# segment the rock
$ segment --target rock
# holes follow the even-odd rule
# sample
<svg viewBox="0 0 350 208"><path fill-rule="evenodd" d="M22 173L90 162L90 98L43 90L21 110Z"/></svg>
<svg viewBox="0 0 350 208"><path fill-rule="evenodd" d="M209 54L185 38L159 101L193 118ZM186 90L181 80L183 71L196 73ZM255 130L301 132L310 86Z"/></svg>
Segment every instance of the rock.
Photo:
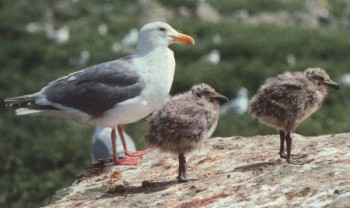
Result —
<svg viewBox="0 0 350 208"><path fill-rule="evenodd" d="M52 201L47 207L200 207L204 206L211 207L286 207L347 207L350 203L350 145L350 134L342 134L308 137L293 134L293 142L295 153L305 153L314 161L300 166L288 164L278 156L279 142L279 135L274 135L247 137L213 138L206 140L200 148L187 156L189 182L179 184L176 179L177 173L177 157L154 150L145 156L138 167L113 166L110 160L101 160L90 167L69 187L57 192Z"/></svg>

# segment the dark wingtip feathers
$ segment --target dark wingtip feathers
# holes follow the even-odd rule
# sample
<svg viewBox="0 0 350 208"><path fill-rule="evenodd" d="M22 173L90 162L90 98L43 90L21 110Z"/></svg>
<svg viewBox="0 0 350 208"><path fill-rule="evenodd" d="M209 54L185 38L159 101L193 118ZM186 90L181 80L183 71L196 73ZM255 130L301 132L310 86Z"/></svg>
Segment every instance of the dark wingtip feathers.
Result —
<svg viewBox="0 0 350 208"><path fill-rule="evenodd" d="M7 102L5 99L5 107L8 107L19 108L31 106L33 103L34 102L27 102L17 103L13 103Z"/></svg>
<svg viewBox="0 0 350 208"><path fill-rule="evenodd" d="M36 97L32 95L25 95L23 96L16 97L10 98L8 98L4 100L5 104L5 107L11 107L18 108L27 107L32 105L36 103L35 102Z"/></svg>

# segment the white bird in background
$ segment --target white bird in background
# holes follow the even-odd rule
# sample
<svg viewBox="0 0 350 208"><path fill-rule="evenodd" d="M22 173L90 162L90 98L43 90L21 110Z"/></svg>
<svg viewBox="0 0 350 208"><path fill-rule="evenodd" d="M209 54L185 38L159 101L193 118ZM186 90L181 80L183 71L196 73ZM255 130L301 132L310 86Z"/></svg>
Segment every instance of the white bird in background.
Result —
<svg viewBox="0 0 350 208"><path fill-rule="evenodd" d="M106 25L104 24L100 24L98 27L98 33L102 36L107 34L108 33L108 29Z"/></svg>
<svg viewBox="0 0 350 208"><path fill-rule="evenodd" d="M55 30L53 24L48 23L46 24L45 25L45 31L48 39L54 40L57 43L61 44L69 40L70 36L69 28L68 26L64 26L60 28L57 30Z"/></svg>
<svg viewBox="0 0 350 208"><path fill-rule="evenodd" d="M42 27L39 23L31 22L26 25L26 30L31 33L34 33L42 31Z"/></svg>
<svg viewBox="0 0 350 208"><path fill-rule="evenodd" d="M206 64L216 65L220 62L221 58L220 55L220 51L216 49L212 49L209 53L200 58L199 61Z"/></svg>
<svg viewBox="0 0 350 208"><path fill-rule="evenodd" d="M339 80L340 83L347 86L350 86L350 73L346 73L342 75Z"/></svg>
<svg viewBox="0 0 350 208"><path fill-rule="evenodd" d="M92 141L91 158L93 163L100 159L108 158L112 158L113 155L112 144L110 137L112 129L108 128L96 127L93 136ZM136 151L136 148L134 143L131 137L127 134L126 134L124 130L124 135L127 148L130 151ZM122 144L120 140L117 140L116 145L116 146L118 157L125 157Z"/></svg>
<svg viewBox="0 0 350 208"><path fill-rule="evenodd" d="M69 40L70 36L69 28L68 26L64 26L60 28L57 30L55 30L53 23L49 22L48 22L43 25L39 24L40 23L31 22L26 25L26 30L31 33L42 32L43 30L46 34L46 37L50 40L52 40L59 44L65 43L65 42Z"/></svg>
<svg viewBox="0 0 350 208"><path fill-rule="evenodd" d="M291 67L295 67L297 63L296 58L294 54L287 54L286 58L288 66Z"/></svg>
<svg viewBox="0 0 350 208"><path fill-rule="evenodd" d="M248 108L248 101L249 103L248 95L248 91L246 88L242 87L241 87L237 93L235 99L221 106L221 115L227 114L228 113L233 112L237 114L241 115L247 112Z"/></svg>
<svg viewBox="0 0 350 208"><path fill-rule="evenodd" d="M196 14L199 19L203 21L214 22L218 22L220 19L220 13L210 4L204 0L198 0L197 3Z"/></svg>
<svg viewBox="0 0 350 208"><path fill-rule="evenodd" d="M121 44L123 48L136 47L138 39L138 29L134 28L132 28L123 38L121 42Z"/></svg>
<svg viewBox="0 0 350 208"><path fill-rule="evenodd" d="M122 49L122 48L121 44L117 41L113 43L111 47L111 49L113 52L117 52L116 53L121 51Z"/></svg>
<svg viewBox="0 0 350 208"><path fill-rule="evenodd" d="M62 27L57 30L56 29L55 35L55 39L54 39L56 42L61 44L69 40L70 35L69 28L68 26L64 26Z"/></svg>
<svg viewBox="0 0 350 208"><path fill-rule="evenodd" d="M82 51L78 57L73 57L69 59L69 64L74 66L78 66L81 67L86 65L87 64L90 57L90 55L89 51L85 50L83 51Z"/></svg>
<svg viewBox="0 0 350 208"><path fill-rule="evenodd" d="M119 52L123 50L126 51L132 51L136 49L138 38L138 31L136 28L132 28L123 38L120 42L118 41L114 42L111 47L112 51L115 52Z"/></svg>
<svg viewBox="0 0 350 208"><path fill-rule="evenodd" d="M217 45L221 45L222 41L222 38L220 34L217 33L213 35L212 40L213 44Z"/></svg>
<svg viewBox="0 0 350 208"><path fill-rule="evenodd" d="M53 40L57 43L61 44L69 40L70 35L68 26L64 26L60 27L57 31L55 28L54 19L54 12L52 8L48 6L44 6L44 10L45 14L44 15L44 19L45 21L43 30L44 30L48 39Z"/></svg>

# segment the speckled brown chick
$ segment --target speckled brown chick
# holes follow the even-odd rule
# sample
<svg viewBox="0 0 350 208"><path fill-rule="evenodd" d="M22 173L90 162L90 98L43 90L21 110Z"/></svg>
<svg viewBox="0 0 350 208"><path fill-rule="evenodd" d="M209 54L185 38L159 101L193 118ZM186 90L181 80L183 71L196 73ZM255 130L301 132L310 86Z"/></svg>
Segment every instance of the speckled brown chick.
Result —
<svg viewBox="0 0 350 208"><path fill-rule="evenodd" d="M147 145L158 148L162 151L178 154L179 164L178 181L182 182L186 181L186 159L184 154L189 152L195 149L201 141L210 137L215 129L220 115L220 101L227 101L226 97L216 92L213 88L206 84L202 83L193 86L190 91L175 96L164 106L159 110L153 113L148 119L149 130L147 134L145 135L144 140Z"/></svg>
<svg viewBox="0 0 350 208"><path fill-rule="evenodd" d="M268 78L264 84L259 89L256 95L251 100L249 106L249 110L252 116L256 118L262 123L277 129L280 130L280 157L286 159L288 163L297 164L305 164L311 160L305 160L306 155L291 155L292 138L290 134L296 127L313 113L321 106L323 101L327 94L328 87L339 89L338 84L331 80L328 74L322 68L309 68L302 72L287 72L281 75L272 78ZM284 142L286 140L287 154L284 151Z"/></svg>

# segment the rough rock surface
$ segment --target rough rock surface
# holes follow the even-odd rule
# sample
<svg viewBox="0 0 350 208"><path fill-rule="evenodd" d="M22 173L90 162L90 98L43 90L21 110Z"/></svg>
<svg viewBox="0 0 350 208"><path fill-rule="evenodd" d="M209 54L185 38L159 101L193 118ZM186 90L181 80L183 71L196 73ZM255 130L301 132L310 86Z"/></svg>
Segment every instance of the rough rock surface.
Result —
<svg viewBox="0 0 350 208"><path fill-rule="evenodd" d="M307 153L309 159L313 159L311 163L300 166L287 164L285 160L279 159L278 153L279 145L279 135L247 137L213 138L206 140L200 148L187 156L187 174L190 181L183 183L178 183L176 179L178 163L177 157L154 150L145 156L140 164L136 167L112 166L109 161L100 161L90 167L76 180L72 186L58 191L47 207L204 207L350 207L350 134L341 134L312 137L304 137L293 133L293 153Z"/></svg>

